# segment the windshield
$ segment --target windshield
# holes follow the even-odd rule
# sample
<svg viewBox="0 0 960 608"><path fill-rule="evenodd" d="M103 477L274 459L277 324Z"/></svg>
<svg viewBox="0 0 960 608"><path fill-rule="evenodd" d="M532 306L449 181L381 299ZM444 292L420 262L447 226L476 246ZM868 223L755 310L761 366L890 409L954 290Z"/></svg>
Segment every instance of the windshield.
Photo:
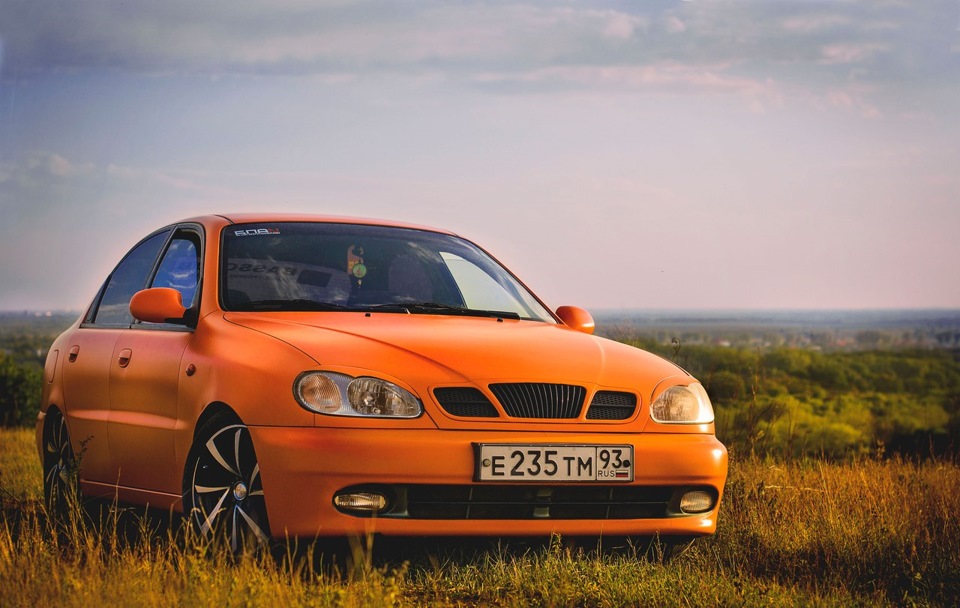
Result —
<svg viewBox="0 0 960 608"><path fill-rule="evenodd" d="M300 311L337 310L508 317L555 322L550 314L534 296L505 269L472 243L453 236L414 229L334 223L281 223L230 225L223 233L221 265L221 293L224 310L237 311Z"/></svg>

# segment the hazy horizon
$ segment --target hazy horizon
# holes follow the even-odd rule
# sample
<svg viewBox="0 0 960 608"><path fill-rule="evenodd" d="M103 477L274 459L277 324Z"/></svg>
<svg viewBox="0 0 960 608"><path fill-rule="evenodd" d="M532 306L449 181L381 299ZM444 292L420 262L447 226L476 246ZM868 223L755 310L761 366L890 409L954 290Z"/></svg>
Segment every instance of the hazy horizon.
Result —
<svg viewBox="0 0 960 608"><path fill-rule="evenodd" d="M960 307L899 308L769 308L672 308L597 306L589 308L589 312L599 314L617 313L636 314L666 314L689 315L702 314L713 315L734 314L738 315L787 314L793 313L804 314L822 314L826 313L849 314L886 314L905 313L912 314L935 313L950 313L960 315ZM0 314L15 314L42 315L48 313L63 315L80 315L86 307L73 309L59 308L0 308Z"/></svg>

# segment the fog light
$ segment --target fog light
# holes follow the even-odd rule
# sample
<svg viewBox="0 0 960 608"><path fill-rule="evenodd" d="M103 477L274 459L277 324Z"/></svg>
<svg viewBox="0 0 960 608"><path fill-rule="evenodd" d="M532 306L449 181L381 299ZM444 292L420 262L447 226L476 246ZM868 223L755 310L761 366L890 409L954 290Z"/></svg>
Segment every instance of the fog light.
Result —
<svg viewBox="0 0 960 608"><path fill-rule="evenodd" d="M712 495L706 491L698 490L686 492L681 498L680 503L680 509L683 513L692 514L707 512L713 508L714 502Z"/></svg>
<svg viewBox="0 0 960 608"><path fill-rule="evenodd" d="M354 493L341 494L334 496L334 503L337 508L346 511L351 511L366 514L370 514L377 513L385 509L387 505L387 501L386 497L380 494L372 492L358 492Z"/></svg>

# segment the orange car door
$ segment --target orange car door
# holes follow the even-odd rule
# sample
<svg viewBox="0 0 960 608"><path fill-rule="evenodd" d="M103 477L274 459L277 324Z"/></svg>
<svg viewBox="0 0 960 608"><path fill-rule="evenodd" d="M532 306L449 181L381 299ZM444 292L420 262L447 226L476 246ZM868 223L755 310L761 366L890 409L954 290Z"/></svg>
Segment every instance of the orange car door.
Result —
<svg viewBox="0 0 960 608"><path fill-rule="evenodd" d="M119 470L118 485L178 495L181 491L182 471L175 464L175 433L178 417L178 388L185 371L181 371L181 359L193 336L192 330L184 324L138 322L121 335L114 348L110 365L110 388L109 442L114 464ZM185 307L195 310L198 302L200 234L192 230L181 228L174 235L164 253L149 287L169 287L179 290Z"/></svg>
<svg viewBox="0 0 960 608"><path fill-rule="evenodd" d="M174 432L177 420L178 387L181 357L193 333L183 331L156 329L130 329L122 335L114 347L110 373L110 391L109 442L115 466L119 469L118 485L179 494L183 473L174 466Z"/></svg>

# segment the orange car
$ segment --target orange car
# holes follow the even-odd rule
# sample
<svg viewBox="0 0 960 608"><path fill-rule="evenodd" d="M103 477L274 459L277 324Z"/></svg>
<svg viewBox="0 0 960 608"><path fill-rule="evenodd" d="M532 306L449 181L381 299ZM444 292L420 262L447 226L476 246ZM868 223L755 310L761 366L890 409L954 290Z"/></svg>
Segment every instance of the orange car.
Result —
<svg viewBox="0 0 960 608"><path fill-rule="evenodd" d="M341 536L374 532L386 535L629 535L684 539L714 533L727 467L727 451L715 437L713 408L701 384L678 366L634 347L592 336L593 318L583 309L562 306L554 314L513 275L479 247L449 232L389 222L312 216L234 215L191 218L158 230L139 242L111 273L86 313L56 340L48 355L37 435L48 505L59 507L71 478L67 471L83 446L78 479L82 494L185 512L202 534L225 533L234 545L287 537Z"/></svg>

